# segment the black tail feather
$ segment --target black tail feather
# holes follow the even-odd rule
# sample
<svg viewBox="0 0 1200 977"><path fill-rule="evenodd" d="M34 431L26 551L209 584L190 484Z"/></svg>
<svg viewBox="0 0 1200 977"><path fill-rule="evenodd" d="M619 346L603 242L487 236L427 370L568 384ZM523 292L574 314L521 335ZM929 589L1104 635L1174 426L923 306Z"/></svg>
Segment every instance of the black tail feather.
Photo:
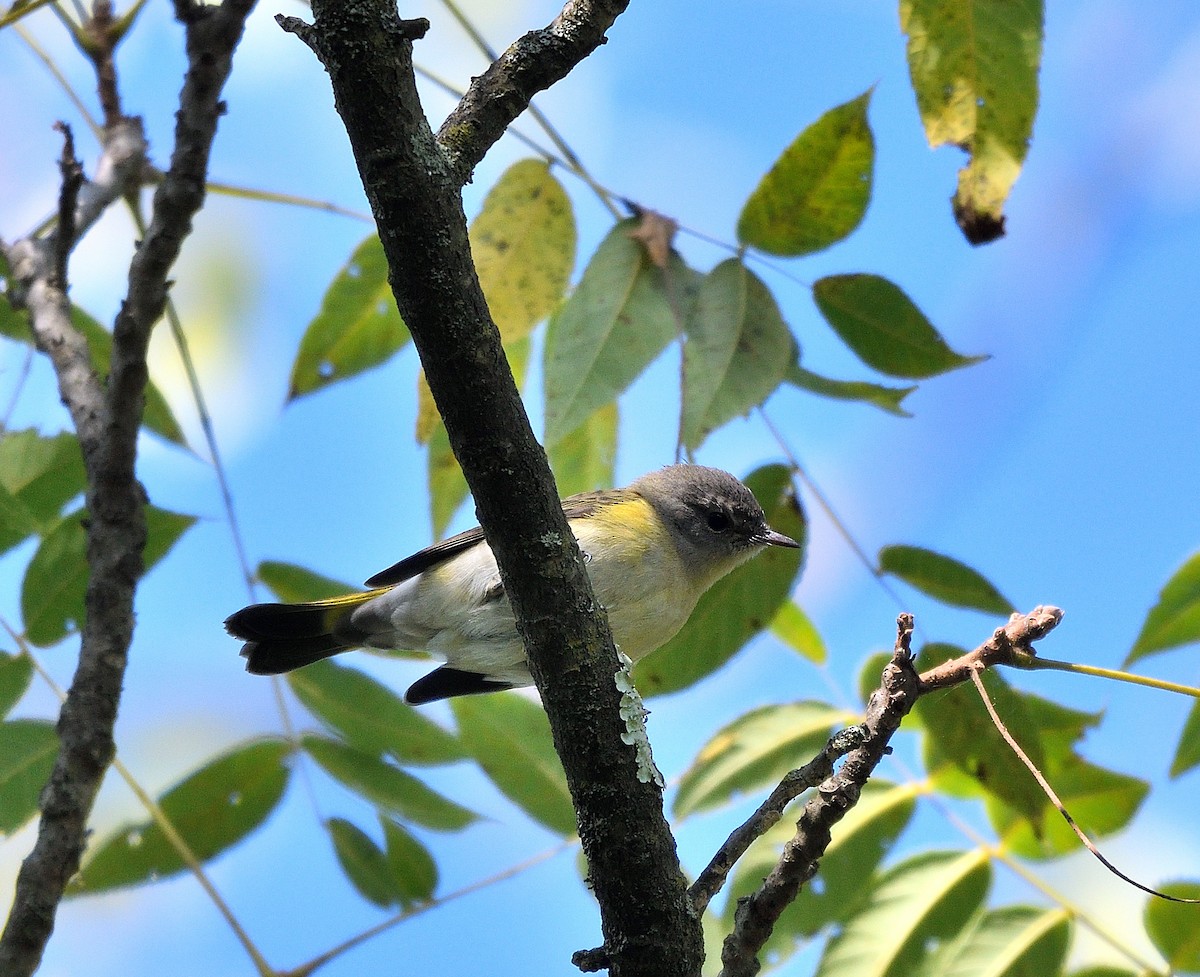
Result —
<svg viewBox="0 0 1200 977"><path fill-rule="evenodd" d="M230 635L247 641L240 654L247 660L246 668L251 674L270 675L288 672L357 646L356 642L333 633L329 605L265 603L248 606L231 615L224 624Z"/></svg>

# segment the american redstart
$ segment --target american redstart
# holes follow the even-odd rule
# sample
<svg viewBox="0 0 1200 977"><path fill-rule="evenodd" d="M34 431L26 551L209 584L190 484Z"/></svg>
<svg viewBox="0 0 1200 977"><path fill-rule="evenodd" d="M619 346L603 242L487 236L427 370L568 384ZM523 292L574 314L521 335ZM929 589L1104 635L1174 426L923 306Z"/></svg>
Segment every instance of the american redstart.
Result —
<svg viewBox="0 0 1200 977"><path fill-rule="evenodd" d="M229 634L246 642L241 653L251 674L285 673L355 647L428 651L447 662L409 687L405 699L414 705L454 696L532 685L532 680L493 554L478 526L419 551L367 580L368 591L308 603L248 605L224 622ZM670 640L688 619L701 595L720 578L769 546L798 547L798 542L769 528L757 499L740 481L722 470L681 463L643 476L626 488L583 493L569 497L561 503L584 556L595 595L606 609L616 644L631 659L636 661Z"/></svg>

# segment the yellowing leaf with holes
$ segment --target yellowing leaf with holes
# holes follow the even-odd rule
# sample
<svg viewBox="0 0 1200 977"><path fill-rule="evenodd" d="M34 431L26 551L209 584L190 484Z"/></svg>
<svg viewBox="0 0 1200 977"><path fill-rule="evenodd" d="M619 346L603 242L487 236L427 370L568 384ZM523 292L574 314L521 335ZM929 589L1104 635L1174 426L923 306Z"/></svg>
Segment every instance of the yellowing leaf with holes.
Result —
<svg viewBox="0 0 1200 977"><path fill-rule="evenodd" d="M157 804L196 858L204 863L235 844L263 823L279 802L288 783L290 744L278 739L264 739L242 746L214 759L161 796ZM92 848L83 868L67 888L68 895L88 894L158 880L183 872L185 866L181 857L157 824L149 820L122 826Z"/></svg>
<svg viewBox="0 0 1200 977"><path fill-rule="evenodd" d="M701 282L686 323L687 339L684 352L682 423L683 443L689 448L697 448L711 431L763 403L783 379L792 359L794 342L771 293L764 283L737 259L729 259L716 266Z"/></svg>
<svg viewBox="0 0 1200 977"><path fill-rule="evenodd" d="M525 336L556 308L565 293L574 264L576 236L570 200L544 160L527 159L517 162L507 170L486 197L481 211L469 227L470 245L480 283L493 318L505 344Z"/></svg>
<svg viewBox="0 0 1200 977"><path fill-rule="evenodd" d="M382 364L409 341L409 333L398 312L388 281L388 267L378 235L372 234L361 243L327 289L318 313L305 332L293 366L288 399L294 399Z"/></svg>
<svg viewBox="0 0 1200 977"><path fill-rule="evenodd" d="M911 80L927 138L931 146L957 145L971 157L960 173L953 202L955 217L969 241L982 244L1004 234L1004 205L1026 157L1038 104L1038 74L1041 60L1043 25L1043 0L900 0L901 27L908 36L907 53Z"/></svg>
<svg viewBox="0 0 1200 977"><path fill-rule="evenodd" d="M771 168L745 204L737 224L738 241L767 253L783 256L799 256L822 250L849 235L861 222L870 199L875 146L867 120L868 92L831 110L801 133Z"/></svg>

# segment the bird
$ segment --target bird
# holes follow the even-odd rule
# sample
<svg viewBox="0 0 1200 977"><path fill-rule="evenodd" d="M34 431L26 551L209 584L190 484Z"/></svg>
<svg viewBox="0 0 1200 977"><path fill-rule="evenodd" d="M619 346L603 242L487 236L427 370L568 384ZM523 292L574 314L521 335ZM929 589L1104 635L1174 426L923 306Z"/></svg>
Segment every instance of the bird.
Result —
<svg viewBox="0 0 1200 977"><path fill-rule="evenodd" d="M447 698L533 685L524 650L494 557L481 528L475 527L425 548L367 579L365 591L304 603L259 603L242 608L224 621L228 634L245 642L241 653L251 674L269 675L286 673L353 648L424 650L446 662L408 688L404 701L416 705ZM798 548L800 543L768 526L761 504L744 484L724 470L692 464L675 464L641 476L625 488L586 492L563 499L562 508L582 551L594 593L606 610L616 645L634 662L671 640L687 620L704 592L736 567L772 546Z"/></svg>

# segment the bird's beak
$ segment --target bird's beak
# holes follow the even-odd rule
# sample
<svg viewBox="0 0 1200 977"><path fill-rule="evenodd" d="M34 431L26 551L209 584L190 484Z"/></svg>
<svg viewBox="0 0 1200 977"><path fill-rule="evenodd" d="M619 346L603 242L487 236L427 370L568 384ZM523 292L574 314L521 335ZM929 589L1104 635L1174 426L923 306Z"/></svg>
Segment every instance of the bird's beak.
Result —
<svg viewBox="0 0 1200 977"><path fill-rule="evenodd" d="M758 541L765 545L792 548L800 548L801 544L789 537L767 527L765 531L758 536Z"/></svg>

